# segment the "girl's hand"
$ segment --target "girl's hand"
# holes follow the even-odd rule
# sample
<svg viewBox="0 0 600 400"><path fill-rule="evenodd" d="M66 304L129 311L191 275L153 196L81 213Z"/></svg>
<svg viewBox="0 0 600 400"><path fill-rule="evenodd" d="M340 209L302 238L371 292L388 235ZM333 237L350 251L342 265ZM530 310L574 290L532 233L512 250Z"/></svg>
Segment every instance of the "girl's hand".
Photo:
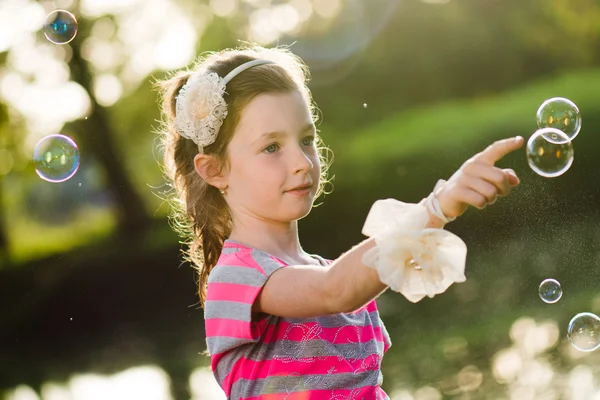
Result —
<svg viewBox="0 0 600 400"><path fill-rule="evenodd" d="M509 194L512 188L518 185L520 181L513 169L501 169L494 166L495 163L511 152L521 147L524 141L521 136L497 141L464 163L435 194L442 210L445 215L450 218L462 215L469 205L482 209L495 202L498 196L505 196Z"/></svg>

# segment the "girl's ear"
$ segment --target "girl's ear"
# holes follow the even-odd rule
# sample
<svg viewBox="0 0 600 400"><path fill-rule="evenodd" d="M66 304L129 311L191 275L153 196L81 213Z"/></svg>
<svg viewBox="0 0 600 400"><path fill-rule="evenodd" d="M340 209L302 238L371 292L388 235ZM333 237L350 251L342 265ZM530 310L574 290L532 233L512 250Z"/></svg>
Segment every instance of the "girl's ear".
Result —
<svg viewBox="0 0 600 400"><path fill-rule="evenodd" d="M227 180L225 175L220 170L216 159L209 155L201 154L197 154L194 158L194 163L195 169L199 176L204 180L210 185L218 188L227 187Z"/></svg>

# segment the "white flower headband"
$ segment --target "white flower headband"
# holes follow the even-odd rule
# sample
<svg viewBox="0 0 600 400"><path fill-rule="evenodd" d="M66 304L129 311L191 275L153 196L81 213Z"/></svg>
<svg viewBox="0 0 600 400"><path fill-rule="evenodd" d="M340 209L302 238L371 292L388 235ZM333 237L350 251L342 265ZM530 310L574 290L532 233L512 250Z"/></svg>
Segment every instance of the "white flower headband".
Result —
<svg viewBox="0 0 600 400"><path fill-rule="evenodd" d="M182 136L191 140L198 145L199 151L203 153L203 148L211 144L215 141L221 126L227 114L227 105L223 97L227 83L237 75L247 69L258 65L275 63L268 60L252 60L237 67L222 79L216 72L194 72L180 90L176 98L176 110L175 125Z"/></svg>

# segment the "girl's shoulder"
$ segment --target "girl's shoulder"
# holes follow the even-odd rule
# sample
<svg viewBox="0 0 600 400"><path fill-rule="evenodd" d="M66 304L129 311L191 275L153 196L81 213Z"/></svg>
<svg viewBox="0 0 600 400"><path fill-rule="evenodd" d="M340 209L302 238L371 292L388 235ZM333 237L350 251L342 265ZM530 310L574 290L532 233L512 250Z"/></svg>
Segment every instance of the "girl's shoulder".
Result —
<svg viewBox="0 0 600 400"><path fill-rule="evenodd" d="M232 261L240 262L247 264L254 265L257 260L262 261L275 262L283 266L288 265L284 261L271 254L259 249L254 248L230 239L225 239L222 251L218 261L216 265L225 264ZM309 254L309 256L324 266L329 264L333 261L316 254Z"/></svg>

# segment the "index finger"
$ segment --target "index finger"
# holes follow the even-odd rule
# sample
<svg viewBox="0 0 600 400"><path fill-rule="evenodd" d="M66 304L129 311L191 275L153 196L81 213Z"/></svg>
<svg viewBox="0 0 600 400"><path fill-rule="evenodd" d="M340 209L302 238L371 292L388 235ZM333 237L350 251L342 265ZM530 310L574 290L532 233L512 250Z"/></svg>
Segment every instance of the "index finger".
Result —
<svg viewBox="0 0 600 400"><path fill-rule="evenodd" d="M524 141L523 137L519 136L509 138L496 141L474 157L477 160L492 165L501 159L508 154L522 146Z"/></svg>

